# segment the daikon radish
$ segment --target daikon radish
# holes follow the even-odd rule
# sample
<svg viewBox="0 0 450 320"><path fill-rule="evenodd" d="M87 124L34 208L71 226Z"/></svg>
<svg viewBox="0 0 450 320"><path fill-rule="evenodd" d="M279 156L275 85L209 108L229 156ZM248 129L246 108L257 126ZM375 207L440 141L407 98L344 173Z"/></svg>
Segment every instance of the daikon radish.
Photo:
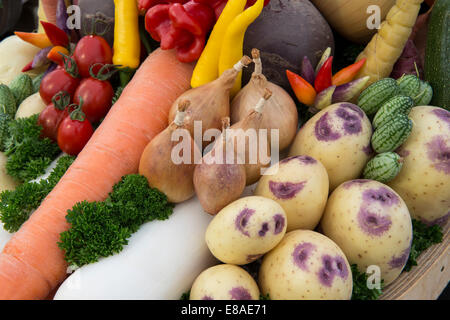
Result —
<svg viewBox="0 0 450 320"><path fill-rule="evenodd" d="M53 299L60 300L92 300L105 299L110 300L121 299L125 300L150 299L178 300L185 291L189 290L194 280L201 272L209 267L219 263L209 251L204 239L206 229L212 217L204 212L197 198L193 198L176 206L173 213L167 221L153 221L145 224L130 238L129 243L120 253L103 259L95 263L84 266L77 270L63 282Z"/></svg>

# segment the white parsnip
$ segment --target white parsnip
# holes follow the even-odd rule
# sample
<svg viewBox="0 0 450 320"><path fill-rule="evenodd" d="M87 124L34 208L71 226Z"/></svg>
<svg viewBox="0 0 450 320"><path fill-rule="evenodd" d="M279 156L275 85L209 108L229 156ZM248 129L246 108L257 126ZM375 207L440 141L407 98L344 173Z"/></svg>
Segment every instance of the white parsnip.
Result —
<svg viewBox="0 0 450 320"><path fill-rule="evenodd" d="M381 79L389 76L392 71L394 65L400 56L411 33L419 12L421 4L424 0L397 0L395 5L389 11L385 20L380 26L378 33L374 35L372 39L361 54L357 58L358 61L366 57L367 61L356 77L359 78L366 76L371 76L365 87Z"/></svg>

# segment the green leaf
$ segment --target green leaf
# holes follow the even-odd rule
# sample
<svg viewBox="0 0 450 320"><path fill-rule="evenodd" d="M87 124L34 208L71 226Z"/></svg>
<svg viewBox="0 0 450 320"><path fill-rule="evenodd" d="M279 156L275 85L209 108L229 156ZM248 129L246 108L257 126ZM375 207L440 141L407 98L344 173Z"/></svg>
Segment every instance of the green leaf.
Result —
<svg viewBox="0 0 450 320"><path fill-rule="evenodd" d="M352 264L351 268L353 279L353 288L351 300L377 300L382 294L384 283L382 279L381 284L380 289L373 288L375 289L369 289L367 285L367 281L368 277L366 273L361 273L358 269L357 264Z"/></svg>

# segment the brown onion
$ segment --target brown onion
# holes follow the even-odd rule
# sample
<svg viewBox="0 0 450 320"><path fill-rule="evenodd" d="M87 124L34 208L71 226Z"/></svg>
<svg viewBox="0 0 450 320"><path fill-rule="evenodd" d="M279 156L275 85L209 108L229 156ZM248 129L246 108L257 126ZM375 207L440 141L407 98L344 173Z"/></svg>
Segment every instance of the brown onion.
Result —
<svg viewBox="0 0 450 320"><path fill-rule="evenodd" d="M248 56L244 56L233 68L226 71L217 79L207 84L188 90L177 99L172 106L168 118L170 124L174 119L179 101L188 100L191 102L191 106L187 111L185 119L185 125L194 138L194 121L202 121L202 136L206 130L214 128L220 130L222 118L230 116L230 91L233 86L238 75L243 68L253 61ZM202 144L205 146L206 142Z"/></svg>
<svg viewBox="0 0 450 320"><path fill-rule="evenodd" d="M244 190L246 185L245 168L243 164L239 164L235 161L234 150L232 147L227 148L227 138L226 131L231 123L228 117L223 120L223 125L222 134L217 141L212 150L203 157L201 164L197 165L194 172L194 185L197 196L203 208L207 213L215 215L223 208L230 203L239 198Z"/></svg>
<svg viewBox="0 0 450 320"><path fill-rule="evenodd" d="M235 153L237 157L244 165L246 173L246 185L252 184L258 181L261 175L261 168L270 166L270 162L266 163L260 157L260 148L264 142L267 148L264 156L270 159L270 140L269 131L262 141L260 138L260 129L267 129L263 126L264 110L270 107L269 98L270 100L272 94L270 90L265 88L263 97L258 100L253 106L253 110L244 118L231 126L230 130L233 140ZM245 136L241 136L250 129L254 129L255 131L256 140L251 143L249 138ZM250 156L250 151L253 149L257 151L256 159ZM245 140L245 146L241 144ZM256 149L253 148L256 143Z"/></svg>
<svg viewBox="0 0 450 320"><path fill-rule="evenodd" d="M255 64L255 70L249 82L236 96L233 100L231 106L231 120L233 124L241 120L251 112L266 88L272 92L272 98L267 103L264 113L262 128L268 129L270 134L270 129L279 129L279 144L280 150L286 149L293 141L296 135L298 124L298 115L295 102L285 90L279 86L273 83L268 81L262 73L262 67L259 50L253 48L252 53L253 60Z"/></svg>
<svg viewBox="0 0 450 320"><path fill-rule="evenodd" d="M165 194L170 202L177 203L184 201L190 198L194 195L193 174L195 167L194 159L201 157L201 153L192 138L188 130L185 130L181 140L172 141L172 134L177 130L185 128L184 120L185 114L190 103L187 99L179 102L177 116L173 122L164 130L151 140L144 150L140 160L139 169L139 173L147 178L150 186L156 188ZM175 154L181 157L186 156L186 161L179 163L175 163L172 154L175 147L179 148L182 144L186 148ZM189 150L190 154L184 154L185 149ZM180 131L176 133L181 133L184 131Z"/></svg>

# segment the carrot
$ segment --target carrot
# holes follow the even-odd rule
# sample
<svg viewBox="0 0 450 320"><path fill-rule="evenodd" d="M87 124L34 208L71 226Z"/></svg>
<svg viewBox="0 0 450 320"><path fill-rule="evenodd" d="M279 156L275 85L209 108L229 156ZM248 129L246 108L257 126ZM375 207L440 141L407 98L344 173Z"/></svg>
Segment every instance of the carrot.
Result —
<svg viewBox="0 0 450 320"><path fill-rule="evenodd" d="M72 208L75 203L85 200L90 201L100 201L105 199L112 188L124 175L138 172L139 159L145 147L152 138L166 127L169 109L178 96L188 89L193 69L193 65L180 63L173 52L158 49L151 54L141 66L118 100L111 109L103 122L76 160L56 186L30 218L6 245L0 256L0 299L43 299L65 278L67 265L64 260L64 252L57 247L60 233L70 228L65 218L68 209Z"/></svg>
<svg viewBox="0 0 450 320"><path fill-rule="evenodd" d="M423 0L397 0L395 5L391 8L386 17L386 20L381 24L380 28L364 50L356 59L358 61L367 58L366 62L355 78L361 78L367 76L371 76L365 87L375 82L390 75L394 65L400 56L415 24Z"/></svg>
<svg viewBox="0 0 450 320"><path fill-rule="evenodd" d="M58 0L41 0L40 3L40 4L42 7L45 14L45 16L48 22L55 24L56 24L56 12L57 8Z"/></svg>

